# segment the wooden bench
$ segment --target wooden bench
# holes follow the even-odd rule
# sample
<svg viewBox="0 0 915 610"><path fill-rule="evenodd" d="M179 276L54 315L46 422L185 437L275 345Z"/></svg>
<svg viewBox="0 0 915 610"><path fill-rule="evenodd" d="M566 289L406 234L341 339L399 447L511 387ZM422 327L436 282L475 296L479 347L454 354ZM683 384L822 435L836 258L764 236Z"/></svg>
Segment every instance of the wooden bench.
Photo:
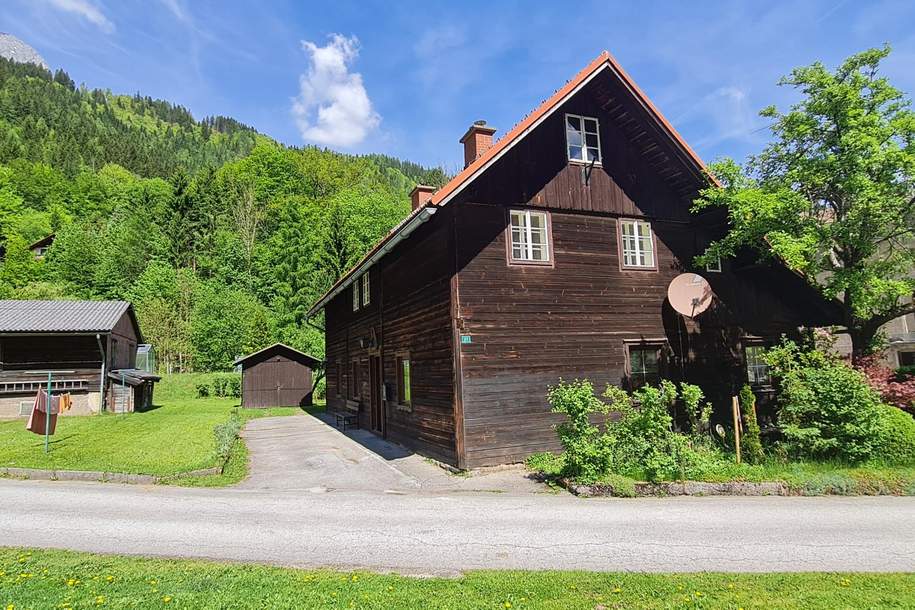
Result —
<svg viewBox="0 0 915 610"><path fill-rule="evenodd" d="M337 427L344 431L349 427L359 428L359 403L347 401L343 411L335 411L335 423Z"/></svg>

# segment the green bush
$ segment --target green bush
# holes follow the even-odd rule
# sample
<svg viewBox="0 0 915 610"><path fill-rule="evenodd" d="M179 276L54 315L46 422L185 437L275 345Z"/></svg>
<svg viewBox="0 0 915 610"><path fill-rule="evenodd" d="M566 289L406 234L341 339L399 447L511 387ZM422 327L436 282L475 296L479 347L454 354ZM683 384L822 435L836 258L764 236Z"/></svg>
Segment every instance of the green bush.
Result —
<svg viewBox="0 0 915 610"><path fill-rule="evenodd" d="M915 419L904 411L896 407L888 405L879 405L879 428L874 459L888 465L906 465L915 464Z"/></svg>
<svg viewBox="0 0 915 610"><path fill-rule="evenodd" d="M749 464L758 464L762 463L765 457L762 446L759 426L755 410L756 398L749 385L745 385L740 389L739 398L745 422L742 438L743 457Z"/></svg>
<svg viewBox="0 0 915 610"><path fill-rule="evenodd" d="M560 442L564 449L564 474L584 483L592 482L610 471L613 459L609 436L600 433L598 427L591 423L592 414L608 414L608 405L595 396L592 384L586 380L576 380L565 384L561 379L558 384L549 388L547 397L553 412L565 414L569 419L555 427Z"/></svg>
<svg viewBox="0 0 915 610"><path fill-rule="evenodd" d="M853 463L860 463L874 457L879 444L881 403L879 395L868 385L866 378L836 357L814 350L803 350L793 342L786 341L767 351L766 359L779 385L781 408L779 419L789 451L795 456L820 460L837 460Z"/></svg>
<svg viewBox="0 0 915 610"><path fill-rule="evenodd" d="M564 459L562 455L558 455L551 452L540 452L529 455L526 461L526 466L531 470L542 474L548 477L556 477L561 475L564 469Z"/></svg>
<svg viewBox="0 0 915 610"><path fill-rule="evenodd" d="M676 479L713 471L716 466L726 462L724 455L712 445L710 437L701 431L707 430L710 408L699 387L681 383L679 394L676 384L664 380L658 387L646 386L630 394L616 386L608 386L603 395L605 402L594 396L591 382L577 380L571 383L560 383L551 388L548 396L554 412L567 414L569 420L557 426L557 433L565 451L561 457L561 474L582 483L604 481L609 475L619 475L631 478L644 477L651 481ZM678 399L683 401L690 416L693 431L690 435L674 432L671 409ZM528 465L542 473L557 468L559 457L537 454L529 459ZM593 421L597 419L604 427L603 433ZM616 417L605 417L611 411Z"/></svg>
<svg viewBox="0 0 915 610"><path fill-rule="evenodd" d="M600 483L611 488L611 495L617 497L625 497L630 498L636 496L636 492L635 481L627 476L611 473L601 478Z"/></svg>
<svg viewBox="0 0 915 610"><path fill-rule="evenodd" d="M315 386L313 390L313 399L326 399L326 378L322 378Z"/></svg>
<svg viewBox="0 0 915 610"><path fill-rule="evenodd" d="M909 378L915 378L915 365L907 365L899 367L895 371L895 375L899 381L903 381Z"/></svg>
<svg viewBox="0 0 915 610"><path fill-rule="evenodd" d="M217 458L221 461L227 460L233 445L237 438L244 422L234 413L228 420L214 427L215 445L215 450Z"/></svg>
<svg viewBox="0 0 915 610"><path fill-rule="evenodd" d="M227 377L223 375L216 375L213 381L213 387L215 396L222 398L227 396L227 389L228 381Z"/></svg>
<svg viewBox="0 0 915 610"><path fill-rule="evenodd" d="M240 375L236 374L232 374L227 380L227 394L233 398L241 398L241 379Z"/></svg>
<svg viewBox="0 0 915 610"><path fill-rule="evenodd" d="M197 398L205 398L210 396L210 388L209 384L205 383L197 383L196 386L196 394Z"/></svg>

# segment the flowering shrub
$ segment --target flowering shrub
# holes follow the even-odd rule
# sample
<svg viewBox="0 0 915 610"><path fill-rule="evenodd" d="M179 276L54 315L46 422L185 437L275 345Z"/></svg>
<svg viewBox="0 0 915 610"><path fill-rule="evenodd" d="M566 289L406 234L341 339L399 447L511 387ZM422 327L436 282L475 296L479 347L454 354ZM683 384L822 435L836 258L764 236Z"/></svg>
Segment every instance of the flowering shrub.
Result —
<svg viewBox="0 0 915 610"><path fill-rule="evenodd" d="M843 461L851 463L878 461L897 463L911 463L910 455L915 455L915 421L900 409L882 404L880 396L862 372L856 370L837 357L814 349L806 350L789 340L767 351L766 359L779 386L781 407L779 419L789 451L797 457Z"/></svg>
<svg viewBox="0 0 915 610"><path fill-rule="evenodd" d="M887 367L881 363L875 354L857 359L855 363L855 368L863 373L871 387L879 393L883 401L900 408L910 410L915 410L915 375L911 376L899 373Z"/></svg>

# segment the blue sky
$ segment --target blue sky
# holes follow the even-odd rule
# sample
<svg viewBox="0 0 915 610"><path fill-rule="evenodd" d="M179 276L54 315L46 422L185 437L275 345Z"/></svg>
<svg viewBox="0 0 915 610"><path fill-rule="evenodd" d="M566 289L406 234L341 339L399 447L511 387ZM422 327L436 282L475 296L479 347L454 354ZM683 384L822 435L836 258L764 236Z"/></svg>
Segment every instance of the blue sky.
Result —
<svg viewBox="0 0 915 610"><path fill-rule="evenodd" d="M229 115L284 143L314 143L349 152L380 152L455 171L463 159L458 139L473 120L483 118L503 133L604 49L610 50L705 161L726 155L741 160L762 147L769 136L757 110L773 102L783 107L794 99L791 91L776 86L777 79L794 67L820 59L831 66L853 52L888 42L895 48L884 70L898 88L915 94L915 2L835 0L752 2L504 2L494 1L356 2L136 0L6 0L0 7L0 27L33 45L53 68L64 67L76 81L122 93L138 92L184 105L198 117L213 114Z"/></svg>

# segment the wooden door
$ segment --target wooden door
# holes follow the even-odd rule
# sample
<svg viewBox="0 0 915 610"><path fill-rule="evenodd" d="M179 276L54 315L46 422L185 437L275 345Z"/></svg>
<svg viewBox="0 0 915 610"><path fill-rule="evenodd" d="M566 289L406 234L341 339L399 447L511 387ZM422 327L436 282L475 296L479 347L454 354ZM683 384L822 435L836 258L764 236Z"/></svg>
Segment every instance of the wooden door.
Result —
<svg viewBox="0 0 915 610"><path fill-rule="evenodd" d="M385 432L384 404L383 402L382 387L381 360L380 356L370 356L369 361L370 402L371 420L371 427L373 431L384 436Z"/></svg>

